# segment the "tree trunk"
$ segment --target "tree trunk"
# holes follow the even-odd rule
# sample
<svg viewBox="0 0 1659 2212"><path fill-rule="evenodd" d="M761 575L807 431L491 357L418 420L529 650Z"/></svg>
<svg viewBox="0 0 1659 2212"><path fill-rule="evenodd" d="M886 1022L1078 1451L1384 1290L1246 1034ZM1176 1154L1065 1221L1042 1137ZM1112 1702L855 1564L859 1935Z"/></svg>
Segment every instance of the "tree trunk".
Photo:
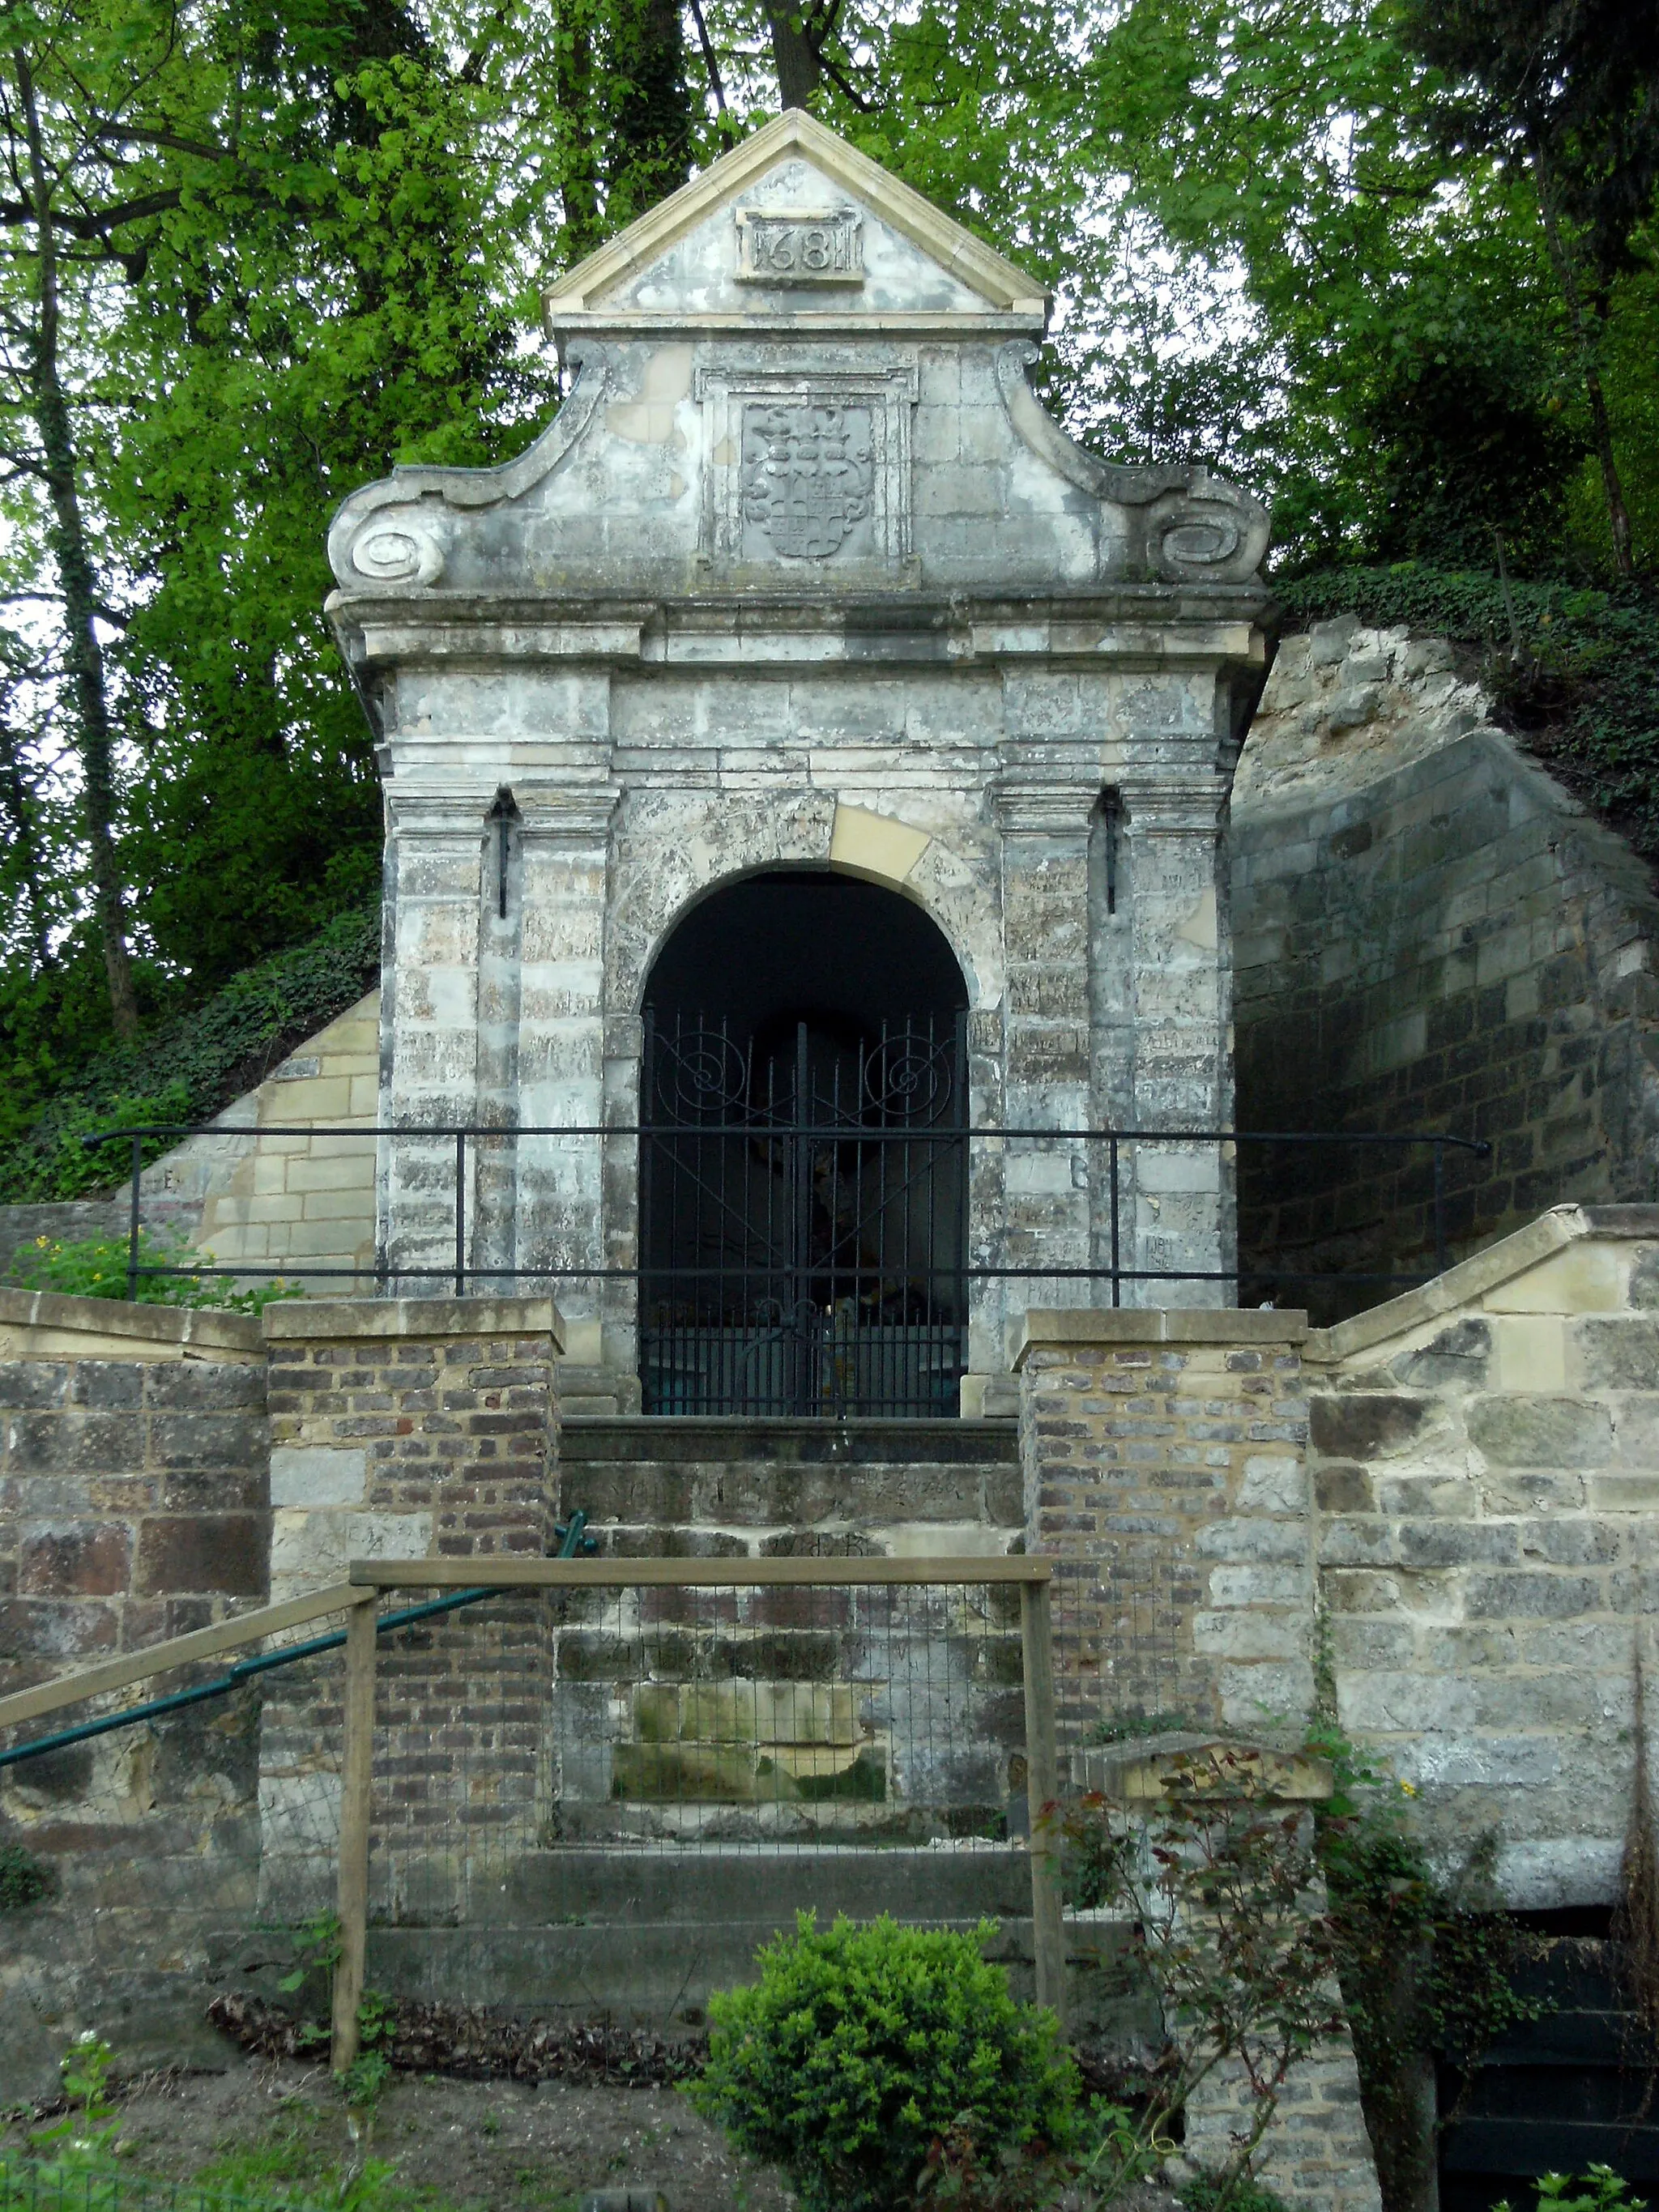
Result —
<svg viewBox="0 0 1659 2212"><path fill-rule="evenodd" d="M1539 135L1529 125L1528 138L1541 219L1548 248L1568 309L1581 360L1581 368L1591 418L1592 438L1600 466L1609 521L1615 570L1621 578L1631 579L1635 574L1632 530L1624 492L1613 448L1611 431L1601 376L1597 338L1586 312L1570 244L1560 228L1549 172Z"/></svg>
<svg viewBox="0 0 1659 2212"><path fill-rule="evenodd" d="M616 13L617 52L622 82L616 115L613 184L620 188L629 216L640 215L687 180L691 125L690 102L686 77L684 19L679 0L619 0Z"/></svg>
<svg viewBox="0 0 1659 2212"><path fill-rule="evenodd" d="M42 859L35 807L24 772L17 737L8 723L0 719L0 806L9 817L21 884L28 902L29 927L37 970L45 971L55 966L52 951L46 905L42 889Z"/></svg>
<svg viewBox="0 0 1659 2212"><path fill-rule="evenodd" d="M781 109L805 108L823 75L818 52L796 19L784 7L769 9L768 21L780 89Z"/></svg>
<svg viewBox="0 0 1659 2212"><path fill-rule="evenodd" d="M561 193L571 260L580 260L599 244L599 208L592 116L592 50L584 0L568 0L559 27L557 58L559 106L566 120L567 135Z"/></svg>
<svg viewBox="0 0 1659 2212"><path fill-rule="evenodd" d="M104 659L95 623L99 593L79 499L73 427L58 369L59 309L56 233L33 76L27 58L19 52L15 60L19 95L27 135L40 277L38 319L33 349L32 410L42 445L43 471L54 515L52 540L64 600L66 658L79 727L85 825L90 858L94 909L101 937L113 1027L124 1041L137 1034L138 1018L125 931L125 900L113 835L116 796Z"/></svg>

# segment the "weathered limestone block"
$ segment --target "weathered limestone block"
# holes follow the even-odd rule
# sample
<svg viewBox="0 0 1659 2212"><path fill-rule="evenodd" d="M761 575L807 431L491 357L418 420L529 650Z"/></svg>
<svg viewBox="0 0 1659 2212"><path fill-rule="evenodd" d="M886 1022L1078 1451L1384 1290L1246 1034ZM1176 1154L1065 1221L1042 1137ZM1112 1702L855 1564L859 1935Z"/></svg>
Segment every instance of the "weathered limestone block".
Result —
<svg viewBox="0 0 1659 2212"><path fill-rule="evenodd" d="M263 1600L267 1588L266 1426L257 1325L243 1316L199 1314L89 1298L0 1290L0 1692L23 1687L73 1665L205 1626Z"/></svg>
<svg viewBox="0 0 1659 2212"><path fill-rule="evenodd" d="M1496 1833L1499 1884L1517 1908L1612 1902L1630 1788L1633 1663L1638 1645L1655 1663L1646 1620L1659 1447L1659 1356L1646 1304L1659 1253L1659 1208L1557 1208L1425 1286L1308 1340L1304 1351L1319 1565L1340 1720L1414 1789L1427 1836L1450 1863L1485 1829Z"/></svg>

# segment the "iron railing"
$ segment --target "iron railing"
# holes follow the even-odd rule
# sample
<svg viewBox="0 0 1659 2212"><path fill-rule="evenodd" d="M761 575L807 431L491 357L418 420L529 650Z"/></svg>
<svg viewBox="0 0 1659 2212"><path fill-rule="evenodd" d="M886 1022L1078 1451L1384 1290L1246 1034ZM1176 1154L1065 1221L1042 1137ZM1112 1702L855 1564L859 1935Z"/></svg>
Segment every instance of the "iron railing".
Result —
<svg viewBox="0 0 1659 2212"><path fill-rule="evenodd" d="M1448 1164L1453 1158L1486 1159L1493 1149L1487 1141L1439 1132L1327 1132L1059 1127L986 1124L959 1130L865 1129L855 1133L859 1145L911 1147L1005 1146L1015 1149L1085 1146L1103 1149L1105 1217L1099 1228L1105 1256L1090 1263L1018 1265L951 1259L915 1272L958 1283L1045 1280L1109 1285L1112 1305L1121 1305L1125 1286L1154 1282L1231 1285L1341 1283L1376 1287L1416 1285L1449 1264ZM526 1139L659 1142L665 1128L636 1123L525 1125L470 1122L418 1126L334 1123L264 1124L244 1130L204 1123L132 1124L82 1139L88 1150L124 1140L131 1146L127 1289L130 1298L149 1277L270 1278L277 1272L317 1280L447 1283L459 1297L471 1283L641 1280L642 1277L700 1279L757 1271L710 1261L504 1265L469 1257L466 1200L468 1144L496 1147ZM414 1264L379 1253L373 1265L275 1267L268 1259L207 1264L154 1262L142 1257L143 1178L149 1146L197 1136L237 1139L251 1145L266 1138L342 1138L453 1145L449 1259ZM1142 1146L1328 1148L1366 1146L1393 1153L1430 1155L1422 1206L1431 1228L1434 1265L1413 1270L1298 1267L1279 1264L1224 1267L1138 1267L1125 1261L1124 1152ZM805 1122L788 1133L805 1145L849 1142L846 1124ZM699 1123L700 1138L753 1140L758 1133L751 1121Z"/></svg>

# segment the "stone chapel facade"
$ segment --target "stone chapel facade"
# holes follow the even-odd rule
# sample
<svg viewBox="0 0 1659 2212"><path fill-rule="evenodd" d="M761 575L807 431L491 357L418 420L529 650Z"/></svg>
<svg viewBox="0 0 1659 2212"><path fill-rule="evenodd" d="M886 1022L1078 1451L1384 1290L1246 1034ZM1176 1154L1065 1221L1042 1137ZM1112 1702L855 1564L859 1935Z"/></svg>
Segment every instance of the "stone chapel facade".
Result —
<svg viewBox="0 0 1659 2212"><path fill-rule="evenodd" d="M380 1124L542 1131L471 1146L466 1172L468 1258L503 1288L556 1286L576 1363L632 1378L641 1362L641 1146L631 1132L658 1103L641 1078L654 982L686 919L748 884L745 931L692 964L702 1034L774 937L765 901L838 876L866 885L857 953L826 923L801 925L859 1020L857 967L899 961L918 908L953 963L960 1116L970 1130L1219 1129L1232 1121L1225 819L1232 769L1264 668L1263 509L1202 471L1109 466L1075 445L1042 410L1028 380L1050 304L1035 283L805 114L775 120L550 288L546 325L573 380L558 417L520 459L490 471L405 467L347 499L331 532L331 620L380 739L386 821ZM978 1411L1026 1307L1094 1303L1100 1285L1040 1272L1099 1265L1109 1228L1100 1144L968 1136L962 1176L962 1407ZM1194 1277L1121 1286L1125 1304L1230 1304L1234 1231L1226 1148L1201 1139L1123 1152L1120 1264ZM378 1233L387 1273L447 1266L453 1247L452 1143L381 1139ZM761 1008L787 1045L792 1008ZM884 1027L904 978L878 990Z"/></svg>

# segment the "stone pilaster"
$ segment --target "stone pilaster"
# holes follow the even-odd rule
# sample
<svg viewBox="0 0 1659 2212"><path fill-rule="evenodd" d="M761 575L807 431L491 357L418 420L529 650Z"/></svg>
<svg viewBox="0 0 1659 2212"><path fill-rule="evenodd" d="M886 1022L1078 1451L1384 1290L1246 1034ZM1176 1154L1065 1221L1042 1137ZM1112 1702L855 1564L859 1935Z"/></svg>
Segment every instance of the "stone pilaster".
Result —
<svg viewBox="0 0 1659 2212"><path fill-rule="evenodd" d="M521 1127L596 1127L605 1119L605 943L611 827L619 793L613 783L597 781L553 785L526 783L514 792L521 817L523 926L518 1039L518 1119ZM589 1138L525 1137L519 1140L517 1245L520 1268L604 1267L607 1258L603 1143ZM574 1277L558 1280L560 1306L570 1315L572 1359L588 1367L602 1362L601 1319L621 1319L627 1340L615 1346L618 1364L632 1371L631 1307L615 1316L601 1282Z"/></svg>
<svg viewBox="0 0 1659 2212"><path fill-rule="evenodd" d="M1005 775L997 792L1006 985L1004 1030L1004 1109L1010 1127L1081 1130L1091 1125L1090 833L1099 796L1096 781L1051 773ZM1012 1139L1004 1146L1000 1259L1006 1266L1085 1268L1092 1264L1091 1186L1095 1147L1082 1140L1067 1145ZM1085 1304L1091 1293L1085 1279L1028 1285L1014 1279L1004 1287L1004 1326L1023 1314L1030 1300Z"/></svg>
<svg viewBox="0 0 1659 2212"><path fill-rule="evenodd" d="M388 799L391 924L381 1007L382 1124L441 1126L474 1122L478 1107L480 908L487 811L494 794L465 786L450 794L390 793ZM455 1167L453 1139L404 1137L380 1139L379 1207L382 1261L395 1284L403 1269L444 1266L454 1252ZM410 1277L401 1286L418 1294L441 1295L443 1286L437 1279ZM473 1175L467 1173L465 1194L470 1219L474 1212Z"/></svg>
<svg viewBox="0 0 1659 2212"><path fill-rule="evenodd" d="M1214 774L1172 778L1144 772L1121 778L1120 835L1127 882L1132 1012L1123 1060L1132 1071L1122 1121L1131 1127L1200 1132L1231 1127L1232 1118L1231 965L1224 863L1218 819L1227 787ZM1224 1306L1235 1303L1232 1281L1209 1279L1236 1263L1236 1181L1231 1149L1200 1138L1189 1144L1145 1143L1124 1149L1121 1178L1125 1263L1159 1273L1191 1266L1197 1276L1126 1286L1124 1303L1140 1305Z"/></svg>

